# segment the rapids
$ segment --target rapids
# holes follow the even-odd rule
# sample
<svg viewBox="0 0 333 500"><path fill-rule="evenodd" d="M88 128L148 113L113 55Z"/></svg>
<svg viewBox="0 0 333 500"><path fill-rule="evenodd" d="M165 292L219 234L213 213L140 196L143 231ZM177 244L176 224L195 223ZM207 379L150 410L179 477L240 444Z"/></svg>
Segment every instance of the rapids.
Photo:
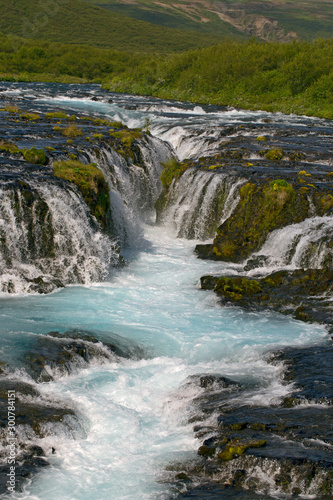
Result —
<svg viewBox="0 0 333 500"><path fill-rule="evenodd" d="M241 398L244 404L265 406L280 401L290 393L292 386L281 380L282 363L270 364L265 355L268 351L288 346L310 346L321 342L327 333L323 326L303 323L278 314L246 312L236 307L221 308L214 293L199 289L200 276L207 274L236 273L242 266L196 259L193 251L195 244L213 237L216 227L209 227L210 211L217 191L225 193L224 205L218 208L219 221L228 217L237 202L238 190L243 181L229 176L216 178L210 173L188 174L174 192L160 224L155 225L153 207L159 193L160 163L173 149L180 159L214 153L226 139L221 130L228 128L230 134L240 134L239 126L248 128L248 134L286 130L297 133L300 144L310 132L326 136L329 123L318 119L204 106L108 93L96 85L26 84L2 84L0 96L39 111L62 109L69 113L80 112L122 121L131 127L144 126L146 117L151 121L151 137L144 150L147 169L144 177L127 174L122 167L122 159L112 151L103 151L100 166L109 182L117 239L126 262L125 267L109 269L114 255L114 241L92 231L82 211L81 200L73 193L64 192L57 198L52 185L35 185L44 200L48 200L59 234L59 254L74 260L78 248L82 253L82 268L75 263L74 279L65 280L66 287L45 295L3 293L0 298L1 336L0 360L16 371L7 377L28 382L38 388L43 401L55 401L74 409L80 422L46 428L44 437L35 436L23 425L19 434L27 443L43 447L50 467L41 468L12 498L38 500L137 500L165 500L178 497L179 491L174 484L173 466L195 460L200 441L194 436L191 420L198 410L193 401L203 393L202 388L190 382L189 376L205 373L219 374L241 384L246 389L240 394L230 396L230 401ZM67 377L54 371L50 382L37 383L25 369L24 357L35 345L36 339L53 331L63 334L71 330L92 332L100 342L130 346L130 356L95 359L83 366L73 366ZM304 240L323 239L332 228L332 217L326 217L320 225L316 218L271 235L261 251L270 270L286 265L297 267L306 254ZM14 257L21 251L26 233L24 222L20 225L21 235L12 230L12 250ZM15 215L5 194L1 199L4 224L9 224ZM15 279L20 281L20 272L31 272L29 261L19 265ZM70 195L73 214L71 218L63 205L63 198ZM75 272L87 273L82 285L75 285ZM84 220L84 226L66 227L79 218ZM319 250L315 260L319 266L324 254ZM64 242L60 239L64 231L72 238ZM207 425L212 424L215 413L207 415ZM43 272L47 273L47 262L40 260ZM181 193L186 184L191 190ZM170 143L164 147L159 139ZM61 270L61 260L55 264ZM253 123L258 127L251 132Z"/></svg>

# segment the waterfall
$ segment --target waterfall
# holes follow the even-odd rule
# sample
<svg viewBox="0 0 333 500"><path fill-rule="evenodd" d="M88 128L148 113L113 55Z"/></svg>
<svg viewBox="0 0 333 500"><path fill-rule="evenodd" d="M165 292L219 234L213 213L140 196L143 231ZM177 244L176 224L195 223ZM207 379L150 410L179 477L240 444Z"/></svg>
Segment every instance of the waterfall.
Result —
<svg viewBox="0 0 333 500"><path fill-rule="evenodd" d="M101 170L110 188L110 235L103 234L96 221L92 216L79 190L72 184L55 179L50 175L39 176L37 180L25 174L20 176L20 182L8 182L1 188L0 225L0 291L5 292L18 293L39 291L48 292L59 286L78 283L86 284L106 279L112 266L119 262L119 253L118 246L140 246L144 241L141 222L150 220L154 209L154 204L161 189L160 178L161 162L170 156L170 147L158 139L146 135L142 140L136 142L134 150L134 159L126 158L106 145L100 151L88 150L80 152L79 160L85 162L95 162Z"/></svg>
<svg viewBox="0 0 333 500"><path fill-rule="evenodd" d="M136 157L132 162L130 157L125 158L106 144L99 152L98 156L93 152L86 152L86 160L97 163L110 187L110 197L112 228L113 233L122 247L140 247L144 241L141 222L150 222L154 214L154 205L161 190L160 176L162 169L161 163L166 161L172 154L170 146L156 138L147 135L137 143Z"/></svg>
<svg viewBox="0 0 333 500"><path fill-rule="evenodd" d="M331 244L331 239L333 228L333 217L331 216L308 218L302 222L284 227L275 231L270 234L260 251L253 255L250 260L255 260L262 265L269 268L287 268L291 269L304 268L313 268L315 269L325 267L333 269L333 250Z"/></svg>
<svg viewBox="0 0 333 500"><path fill-rule="evenodd" d="M190 169L183 174L180 179L172 184L168 196L164 214L163 215L163 223L172 227L176 232L178 237L183 237L189 239L195 239L206 240L214 236L217 228L233 211L238 202L238 194L240 186L246 181L235 177L235 176L213 172Z"/></svg>
<svg viewBox="0 0 333 500"><path fill-rule="evenodd" d="M107 277L110 266L118 261L119 257L115 243L107 236L101 233L96 222L91 216L81 195L74 186L44 176L36 181L30 178L18 183L9 183L0 189L1 202L0 209L0 291L18 293L38 291L42 284L45 291L50 291L57 286L73 283L88 283L92 281L99 281Z"/></svg>

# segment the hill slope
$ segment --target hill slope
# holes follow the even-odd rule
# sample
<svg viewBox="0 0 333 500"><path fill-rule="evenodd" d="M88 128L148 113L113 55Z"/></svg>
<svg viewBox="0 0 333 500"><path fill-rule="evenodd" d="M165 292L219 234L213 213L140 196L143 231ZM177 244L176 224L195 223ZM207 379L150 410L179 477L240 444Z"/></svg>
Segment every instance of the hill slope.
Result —
<svg viewBox="0 0 333 500"><path fill-rule="evenodd" d="M207 34L200 35L182 30L175 30L142 21L134 20L121 14L115 13L79 0L48 0L44 2L37 0L0 0L1 17L0 22L0 31L4 33L32 39L40 39L57 42L83 44L120 50L151 52L175 52L200 47L208 46L219 42L221 38Z"/></svg>
<svg viewBox="0 0 333 500"><path fill-rule="evenodd" d="M159 25L187 30L195 30L202 33L229 34L233 37L235 33L256 36L262 39L285 42L297 38L307 40L318 38L328 38L333 36L333 0L293 0L293 2L285 0L218 0L181 0L176 3L165 0L85 0L90 3L123 14Z"/></svg>

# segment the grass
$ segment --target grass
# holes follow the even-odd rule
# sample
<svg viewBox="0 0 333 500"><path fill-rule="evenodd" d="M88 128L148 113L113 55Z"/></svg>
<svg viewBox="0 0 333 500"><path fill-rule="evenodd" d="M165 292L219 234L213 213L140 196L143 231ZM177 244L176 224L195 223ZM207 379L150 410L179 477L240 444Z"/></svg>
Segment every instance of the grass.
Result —
<svg viewBox="0 0 333 500"><path fill-rule="evenodd" d="M74 159L70 159L63 161L57 161L53 163L53 167L54 175L68 181L72 182L78 187L82 194L84 199L90 208L92 213L100 223L103 228L106 228L109 208L109 189L101 171L97 167L95 163L85 164Z"/></svg>
<svg viewBox="0 0 333 500"><path fill-rule="evenodd" d="M294 33L301 39L310 41L317 38L325 38L333 36L333 4L323 0L302 0L298 1L276 0L269 3L263 0L241 0L237 2L228 0L222 0L218 3L211 0L203 2L195 2L188 0L176 3L166 0L159 2L155 0L138 0L131 2L124 0L85 0L92 5L97 5L113 12L121 13L138 20L142 20L162 26L178 28L184 30L196 31L200 33L210 33L215 34L220 33L233 38L245 37L244 29L249 32L251 27L253 36L255 27L254 19L260 20L264 17L272 23L268 32L257 33L257 36L267 37L273 41L275 36L280 36L283 29L286 36L290 31ZM243 14L237 28L231 24L242 10ZM221 20L217 13L228 14L228 10L230 14L229 22Z"/></svg>
<svg viewBox="0 0 333 500"><path fill-rule="evenodd" d="M142 52L173 52L211 45L219 39L222 40L222 36L210 34L194 34L181 29L176 30L171 28L160 26L131 18L96 6L90 5L80 0L72 0L65 2L54 2L57 8L48 9L48 4L37 0L17 0L9 2L5 0L0 0L1 15L0 20L0 31L10 35L13 47L20 46L15 36L36 40L45 40L55 42L61 42L107 48L111 48L123 51ZM42 50L36 56L42 55Z"/></svg>

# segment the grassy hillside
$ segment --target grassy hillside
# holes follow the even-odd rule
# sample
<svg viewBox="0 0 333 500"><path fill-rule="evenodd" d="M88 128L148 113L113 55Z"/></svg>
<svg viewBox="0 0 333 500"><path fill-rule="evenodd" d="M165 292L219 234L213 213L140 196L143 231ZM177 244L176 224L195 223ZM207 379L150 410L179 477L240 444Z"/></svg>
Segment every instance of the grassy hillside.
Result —
<svg viewBox="0 0 333 500"><path fill-rule="evenodd" d="M167 58L152 58L147 65L143 63L113 78L107 87L114 91L153 95L158 97L224 105L230 105L247 109L259 109L324 117L333 119L333 38L314 42L264 43L253 40L243 43L228 40L217 46L174 55Z"/></svg>
<svg viewBox="0 0 333 500"><path fill-rule="evenodd" d="M276 41L289 41L294 38L310 40L317 38L327 38L333 36L333 2L329 0L272 0L218 0L181 0L176 3L166 0L162 2L156 0L84 0L87 2L133 18L150 22L158 25L172 27L187 30L195 30L201 33L227 34L233 37L248 35L256 36L262 39Z"/></svg>
<svg viewBox="0 0 333 500"><path fill-rule="evenodd" d="M255 41L239 42L227 40L216 46L189 51L181 54L161 55L137 54L105 49L40 41L14 39L0 33L0 80L87 82L97 82L114 91L207 103L236 106L248 109L261 109L319 116L333 119L333 39L312 42L266 43Z"/></svg>
<svg viewBox="0 0 333 500"><path fill-rule="evenodd" d="M150 52L178 52L197 47L209 46L219 41L214 35L198 35L182 30L176 30L132 19L123 15L88 4L80 0L50 0L43 2L36 0L0 0L1 15L0 20L0 32L30 39L39 39L57 42L89 45L120 50Z"/></svg>

